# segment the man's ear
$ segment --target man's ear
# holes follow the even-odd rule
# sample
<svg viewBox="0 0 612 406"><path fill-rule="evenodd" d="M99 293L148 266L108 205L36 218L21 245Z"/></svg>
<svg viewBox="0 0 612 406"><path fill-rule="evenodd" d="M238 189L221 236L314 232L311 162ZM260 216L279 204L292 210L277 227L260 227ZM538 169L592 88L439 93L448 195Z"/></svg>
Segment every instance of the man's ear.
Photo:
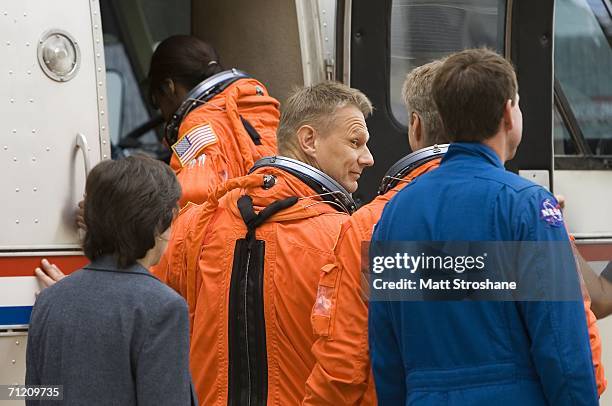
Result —
<svg viewBox="0 0 612 406"><path fill-rule="evenodd" d="M316 160L316 143L317 135L315 129L309 125L303 125L298 129L296 134L299 147L304 154L308 157Z"/></svg>
<svg viewBox="0 0 612 406"><path fill-rule="evenodd" d="M419 149L422 144L423 139L422 126L422 122L420 116L416 112L412 112L410 117L409 136L409 144L413 152Z"/></svg>
<svg viewBox="0 0 612 406"><path fill-rule="evenodd" d="M512 100L508 100L505 105L504 107L503 118L503 128L507 131L509 131L513 129L515 123L514 122L512 112L513 107Z"/></svg>

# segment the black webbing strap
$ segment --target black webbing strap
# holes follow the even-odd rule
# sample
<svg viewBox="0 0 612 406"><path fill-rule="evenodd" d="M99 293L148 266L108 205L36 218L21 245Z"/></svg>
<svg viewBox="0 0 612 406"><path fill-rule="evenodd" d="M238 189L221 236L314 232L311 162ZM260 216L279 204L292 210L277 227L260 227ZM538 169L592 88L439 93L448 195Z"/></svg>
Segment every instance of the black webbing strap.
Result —
<svg viewBox="0 0 612 406"><path fill-rule="evenodd" d="M254 212L252 197L245 195L238 200L237 205L247 229L246 239L250 242L254 240L255 234L255 229L257 228L273 215L283 210L292 206L297 203L298 199L297 197L291 197L276 201L265 208L258 214Z"/></svg>
<svg viewBox="0 0 612 406"><path fill-rule="evenodd" d="M255 230L273 215L297 203L298 199L293 197L275 201L257 214L254 210L252 198L246 194L238 200L237 204L242 217L247 227L247 236L236 241L230 284L228 322L229 365L228 372L228 406L265 406L267 402L268 370L264 302L265 241L255 239Z"/></svg>
<svg viewBox="0 0 612 406"><path fill-rule="evenodd" d="M257 131L250 123L250 122L245 119L241 116L240 117L241 121L245 129L256 146L257 145L262 145L261 138L260 134Z"/></svg>

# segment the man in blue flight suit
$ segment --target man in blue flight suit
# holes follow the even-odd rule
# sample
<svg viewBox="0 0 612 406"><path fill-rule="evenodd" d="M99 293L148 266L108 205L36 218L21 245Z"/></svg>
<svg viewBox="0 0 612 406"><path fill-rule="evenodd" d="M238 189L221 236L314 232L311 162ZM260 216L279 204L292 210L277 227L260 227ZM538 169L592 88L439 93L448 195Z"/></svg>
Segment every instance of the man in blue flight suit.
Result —
<svg viewBox="0 0 612 406"><path fill-rule="evenodd" d="M370 351L379 405L597 405L598 401L583 303L577 300L541 301L370 301ZM542 188L504 169L504 163L513 158L521 139L522 121L515 73L510 63L494 52L484 49L474 49L460 52L448 58L439 70L433 85L433 94L449 138L453 141L438 170L426 174L409 184L388 203L371 241L551 241L564 243L569 240L554 196ZM578 281L574 264L571 260L554 269L555 275L564 274L579 293ZM532 288L546 291L550 286L545 274L530 278L542 284Z"/></svg>

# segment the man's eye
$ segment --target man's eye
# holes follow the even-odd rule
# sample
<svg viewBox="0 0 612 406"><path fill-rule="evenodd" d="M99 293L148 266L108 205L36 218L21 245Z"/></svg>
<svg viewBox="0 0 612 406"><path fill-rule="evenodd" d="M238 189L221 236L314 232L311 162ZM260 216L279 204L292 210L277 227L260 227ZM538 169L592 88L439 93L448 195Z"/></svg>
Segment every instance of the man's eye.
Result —
<svg viewBox="0 0 612 406"><path fill-rule="evenodd" d="M359 144L359 140L355 139L353 139L352 141L351 139L351 144L355 146L358 146Z"/></svg>

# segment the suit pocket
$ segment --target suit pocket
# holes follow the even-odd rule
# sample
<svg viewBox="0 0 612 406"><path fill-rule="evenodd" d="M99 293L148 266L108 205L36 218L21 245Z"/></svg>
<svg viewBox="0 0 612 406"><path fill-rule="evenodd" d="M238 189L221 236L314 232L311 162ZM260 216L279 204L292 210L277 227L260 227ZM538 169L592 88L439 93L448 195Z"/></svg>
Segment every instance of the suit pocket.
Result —
<svg viewBox="0 0 612 406"><path fill-rule="evenodd" d="M311 314L311 322L315 336L332 338L333 322L335 318L337 295L337 286L340 273L340 269L334 264L328 264L322 267L315 302Z"/></svg>

